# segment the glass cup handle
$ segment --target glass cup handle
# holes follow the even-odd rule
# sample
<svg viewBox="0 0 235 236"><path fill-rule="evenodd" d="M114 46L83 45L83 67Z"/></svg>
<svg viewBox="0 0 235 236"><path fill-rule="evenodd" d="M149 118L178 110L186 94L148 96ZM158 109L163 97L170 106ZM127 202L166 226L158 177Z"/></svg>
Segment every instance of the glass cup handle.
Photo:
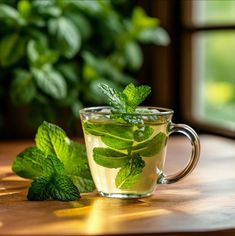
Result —
<svg viewBox="0 0 235 236"><path fill-rule="evenodd" d="M192 148L191 154L191 158L183 169L175 174L169 175L167 175L163 173L159 176L157 183L160 184L169 184L174 183L180 180L190 174L196 166L199 159L200 151L200 143L199 138L197 134L192 128L187 125L183 124L173 124L173 122L170 126L169 131L169 135L173 133L178 132L184 134L190 141Z"/></svg>

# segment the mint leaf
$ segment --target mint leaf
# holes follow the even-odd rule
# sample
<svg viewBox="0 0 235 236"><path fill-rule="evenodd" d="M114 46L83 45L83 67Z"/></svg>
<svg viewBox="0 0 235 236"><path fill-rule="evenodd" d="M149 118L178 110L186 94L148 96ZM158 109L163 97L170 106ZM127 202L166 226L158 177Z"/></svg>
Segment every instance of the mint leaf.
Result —
<svg viewBox="0 0 235 236"><path fill-rule="evenodd" d="M121 93L105 84L104 84L97 85L107 97L108 97L110 105L112 106L112 111L115 113L119 113L126 112L126 97Z"/></svg>
<svg viewBox="0 0 235 236"><path fill-rule="evenodd" d="M154 130L154 129L149 126L144 126L140 128L134 132L134 140L138 142L141 142L149 138L151 138L149 137L153 134Z"/></svg>
<svg viewBox="0 0 235 236"><path fill-rule="evenodd" d="M122 189L129 189L133 187L133 186L138 180L142 172L145 165L145 163L140 156L141 155L135 154L137 155L133 155L128 163L120 169L116 177L115 182L117 188Z"/></svg>
<svg viewBox="0 0 235 236"><path fill-rule="evenodd" d="M131 84L127 85L123 91L123 95L124 93L126 96L126 101L127 109L126 111L127 113L131 113L135 112L136 107L145 100L145 99L149 94L151 92L151 88L148 86L144 85L138 86L140 87L135 87L134 84L130 83Z"/></svg>
<svg viewBox="0 0 235 236"><path fill-rule="evenodd" d="M55 174L59 174L64 175L65 173L65 169L63 164L55 155L51 154L49 154L45 160L44 162L43 171L43 175L50 176L54 175Z"/></svg>
<svg viewBox="0 0 235 236"><path fill-rule="evenodd" d="M123 92L119 92L105 84L100 84L99 87L106 96L108 97L110 105L112 106L112 110L111 110L113 114L120 114L122 119L128 123L133 124L143 124L143 121L141 115L136 115L132 114L135 112L137 106L148 96L152 89L148 86L142 85L138 87L135 87L134 84L130 83L131 84L127 85ZM114 118L116 117L115 115Z"/></svg>
<svg viewBox="0 0 235 236"><path fill-rule="evenodd" d="M96 163L102 166L109 168L118 168L123 166L128 162L130 157L126 154L116 151L113 150L108 148L103 148L97 147L93 149L93 157Z"/></svg>
<svg viewBox="0 0 235 236"><path fill-rule="evenodd" d="M132 147L133 152L131 153L137 153L141 155L142 156L146 157L150 157L161 152L161 151L164 147L166 144L167 137L166 136L164 133L160 132L151 139L141 143Z"/></svg>
<svg viewBox="0 0 235 236"><path fill-rule="evenodd" d="M28 200L45 200L51 198L57 200L67 201L76 200L81 197L78 189L73 183L72 179L66 175L63 163L53 154L49 154L47 158L44 160L43 167L43 175L35 179L32 183L27 196Z"/></svg>
<svg viewBox="0 0 235 236"><path fill-rule="evenodd" d="M90 192L94 191L95 187L94 183L92 179L92 178L79 177L78 175L70 175L71 178L74 184L79 190L82 193Z"/></svg>
<svg viewBox="0 0 235 236"><path fill-rule="evenodd" d="M50 177L48 176L43 176L38 178L32 182L27 195L27 199L30 200L36 200L40 201L49 199L50 197L50 195L47 190L49 185L50 179Z"/></svg>
<svg viewBox="0 0 235 236"><path fill-rule="evenodd" d="M74 185L72 179L65 175L60 175L56 174L58 175L54 175L50 182L50 184L48 189L51 197L56 200L69 201L71 201L76 200L80 198L80 194L76 186Z"/></svg>
<svg viewBox="0 0 235 236"><path fill-rule="evenodd" d="M65 152L66 145L66 141L69 142L69 139L67 139L66 134L62 129L55 125L44 121L38 128L35 140L36 141L36 145L40 150L46 154L46 155L50 153L55 154L59 159L63 153L64 152Z"/></svg>
<svg viewBox="0 0 235 236"><path fill-rule="evenodd" d="M15 160L13 161L12 166L12 170L19 176L30 179L36 179L36 177L38 177L42 175L43 171L43 164L46 158L46 156L41 150L36 147L29 147L22 152L18 154Z"/></svg>
<svg viewBox="0 0 235 236"><path fill-rule="evenodd" d="M122 124L110 124L98 123L93 122L93 123L85 121L83 123L83 127L85 131L86 132L93 135L100 136L109 136L115 138L121 139L127 141L132 141L133 139L133 126Z"/></svg>
<svg viewBox="0 0 235 236"><path fill-rule="evenodd" d="M38 129L36 136L36 144L39 148L41 150L47 154L53 154L57 156L64 164L65 169L67 174L73 179L77 179L77 177L84 178L84 181L76 181L76 185L80 192L86 192L88 188L90 190L94 190L95 187L91 176L84 145L76 143L72 141L67 137L65 132L59 127L53 124L44 121L42 125ZM80 185L79 183L83 183L84 182L90 185L85 187L84 184Z"/></svg>
<svg viewBox="0 0 235 236"><path fill-rule="evenodd" d="M29 188L28 197L29 200L45 200L51 198L61 200L74 200L80 197L79 189L82 192L94 191L95 187L91 175L88 164L85 147L84 145L76 143L68 138L63 130L57 126L47 122L44 122L38 129L36 136L36 143L37 147L30 147L18 154L12 165L12 170L18 175L25 178L29 178L34 180Z"/></svg>
<svg viewBox="0 0 235 236"><path fill-rule="evenodd" d="M111 137L107 135L101 137L102 142L107 145L107 146L112 148L121 150L130 148L132 146L133 142L134 141L127 141L120 139Z"/></svg>
<svg viewBox="0 0 235 236"><path fill-rule="evenodd" d="M144 122L141 115L137 114L139 115L135 114L129 114L131 115L127 114L122 114L121 116L123 120L130 124L139 125L139 124L143 124Z"/></svg>
<svg viewBox="0 0 235 236"><path fill-rule="evenodd" d="M68 151L68 155L64 156L61 157L65 167L66 173L70 176L74 183L81 193L86 192L90 192L94 190L95 188L90 171L87 158L86 150L84 145L71 141L69 147Z"/></svg>

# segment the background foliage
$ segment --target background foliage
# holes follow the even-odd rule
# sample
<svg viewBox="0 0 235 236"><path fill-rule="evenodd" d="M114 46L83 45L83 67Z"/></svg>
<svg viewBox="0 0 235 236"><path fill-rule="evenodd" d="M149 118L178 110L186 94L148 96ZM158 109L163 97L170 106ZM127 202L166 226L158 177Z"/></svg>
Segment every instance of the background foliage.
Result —
<svg viewBox="0 0 235 236"><path fill-rule="evenodd" d="M84 106L96 105L105 103L105 99L97 88L97 84L103 82L117 89L135 80L130 76L141 67L143 60L140 44L151 43L165 45L169 42L168 34L159 25L158 19L147 16L143 9L134 5L134 1L114 0L94 0L90 1L70 0L0 0L0 98L6 105L1 106L1 114L5 114L4 109L10 105L21 107L27 107L26 111L36 127L43 120L54 122L64 118L64 114L66 114L67 123L73 124L79 116L79 110ZM2 125L6 121L2 115Z"/></svg>

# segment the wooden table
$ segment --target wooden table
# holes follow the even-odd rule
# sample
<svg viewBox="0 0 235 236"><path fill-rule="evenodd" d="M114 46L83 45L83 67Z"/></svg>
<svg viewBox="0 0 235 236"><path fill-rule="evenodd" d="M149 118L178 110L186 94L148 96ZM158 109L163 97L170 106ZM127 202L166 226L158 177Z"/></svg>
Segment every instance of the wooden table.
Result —
<svg viewBox="0 0 235 236"><path fill-rule="evenodd" d="M14 156L33 142L21 142L0 142L0 235L108 235L113 234L120 235L124 234L141 235L235 235L235 142L228 139L203 135L201 139L202 149L201 158L194 172L189 176L176 184L159 186L153 196L147 198L132 200L109 199L97 196L96 193L84 194L80 201L68 202L51 201L31 202L26 200L26 194L29 181L18 177L13 174L10 166ZM168 172L177 170L183 165L189 152L189 146L183 137L171 137L168 149L168 161L166 165Z"/></svg>

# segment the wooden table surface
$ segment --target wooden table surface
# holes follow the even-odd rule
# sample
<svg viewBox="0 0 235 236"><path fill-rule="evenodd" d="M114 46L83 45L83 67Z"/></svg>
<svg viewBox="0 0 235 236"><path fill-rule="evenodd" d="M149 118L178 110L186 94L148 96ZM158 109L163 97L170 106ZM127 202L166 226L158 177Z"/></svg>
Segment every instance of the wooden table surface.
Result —
<svg viewBox="0 0 235 236"><path fill-rule="evenodd" d="M214 136L204 135L200 137L202 146L201 158L198 165L192 174L176 184L159 186L153 195L147 198L131 200L123 200L100 197L95 193L83 194L81 200L72 202L48 201L37 202L27 201L26 196L29 181L18 177L13 174L10 167L14 156L32 143L28 141L0 141L0 235L108 235L113 234L120 235L137 234L148 235L235 235L235 141ZM185 139L177 136L171 138L168 148L168 157L166 165L168 172L172 172L182 167L189 152L189 145Z"/></svg>

